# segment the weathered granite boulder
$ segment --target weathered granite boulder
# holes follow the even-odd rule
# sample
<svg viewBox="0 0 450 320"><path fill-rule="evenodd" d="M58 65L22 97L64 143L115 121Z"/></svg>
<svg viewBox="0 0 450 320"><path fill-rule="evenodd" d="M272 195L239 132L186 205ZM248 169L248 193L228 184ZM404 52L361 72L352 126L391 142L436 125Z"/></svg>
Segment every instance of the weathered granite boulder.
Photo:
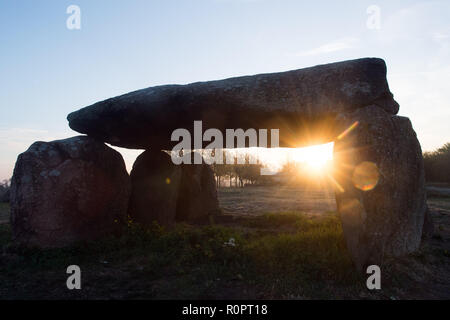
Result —
<svg viewBox="0 0 450 320"><path fill-rule="evenodd" d="M422 230L427 209L423 162L421 148L411 124L408 118L393 115L376 106L367 106L351 113L343 114L337 118L343 133L336 139L334 152L335 172L334 176L339 186L336 195L337 206L342 222L348 248L357 267L364 271L366 266L372 264L382 265L384 255L398 256L412 252L418 248L421 242Z"/></svg>
<svg viewBox="0 0 450 320"><path fill-rule="evenodd" d="M154 222L164 226L171 226L177 222L201 223L209 221L209 217L215 215L219 210L216 188L212 170L207 164L191 165L174 165L168 153L161 151L155 151L147 150L137 157L131 172L132 192L129 209L129 214L133 221L145 225L150 225Z"/></svg>
<svg viewBox="0 0 450 320"><path fill-rule="evenodd" d="M134 164L130 174L132 187L129 210L129 215L133 221L143 225L151 225L154 221L163 226L170 226L175 223L176 211L182 173L181 167L173 164L170 155L165 152L147 150L138 156Z"/></svg>
<svg viewBox="0 0 450 320"><path fill-rule="evenodd" d="M193 135L193 120L203 120L203 129L216 128L223 131L228 128L280 129L280 146L292 147L306 144L332 141L338 132L332 121L337 114L349 112L368 105L376 105L388 113L396 115L399 107L389 89L386 77L386 65L382 59L372 58L354 60L334 63L286 72L240 77L217 81L201 82L184 85L170 85L151 87L99 102L68 115L69 126L74 130L86 134L117 146L141 149L171 150L176 143L171 141L171 133L178 128L189 129ZM311 137L310 133L320 131L320 135L314 135L313 141L304 137Z"/></svg>
<svg viewBox="0 0 450 320"><path fill-rule="evenodd" d="M44 247L61 247L80 241L96 239L113 233L121 222L125 221L130 191L130 183L123 159L119 153L104 144L86 136L79 136L67 139L48 142L36 142L25 152L19 155L15 166L11 188L11 222L14 241L21 245Z"/></svg>

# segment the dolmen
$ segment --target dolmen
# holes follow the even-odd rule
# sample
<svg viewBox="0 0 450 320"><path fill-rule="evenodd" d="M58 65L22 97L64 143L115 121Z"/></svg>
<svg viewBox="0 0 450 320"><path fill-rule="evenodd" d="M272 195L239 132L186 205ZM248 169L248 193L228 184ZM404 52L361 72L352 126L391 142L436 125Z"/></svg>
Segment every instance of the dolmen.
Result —
<svg viewBox="0 0 450 320"><path fill-rule="evenodd" d="M71 129L85 135L65 140L35 143L17 159L11 190L12 224L14 238L20 243L44 247L63 246L77 241L98 238L113 231L118 221L129 219L147 225L155 222L169 226L179 222L206 221L219 212L213 172L207 164L176 164L171 161L171 151L177 142L172 140L172 132L181 128L195 136L194 121L201 121L203 130L217 129L224 133L228 129L279 129L279 147L298 147L334 141L334 167L333 181L336 187L336 201L349 252L357 268L361 270L372 264L381 265L386 256L401 256L417 250L431 221L427 211L422 152L410 120L397 114L400 106L394 99L387 82L385 61L377 58L364 58L278 73L264 74L182 85L166 85L147 88L102 101L69 114L67 118ZM120 147L146 150L137 158L129 177L120 155L104 143ZM204 140L195 147L206 148Z"/></svg>

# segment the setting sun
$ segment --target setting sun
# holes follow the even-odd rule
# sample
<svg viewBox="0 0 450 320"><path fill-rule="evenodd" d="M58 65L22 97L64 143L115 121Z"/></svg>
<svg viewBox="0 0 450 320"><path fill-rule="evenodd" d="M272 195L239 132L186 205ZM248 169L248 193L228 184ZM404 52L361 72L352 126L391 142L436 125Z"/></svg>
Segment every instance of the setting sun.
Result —
<svg viewBox="0 0 450 320"><path fill-rule="evenodd" d="M228 152L235 155L244 154L248 154L258 159L258 161L274 173L279 172L286 163L295 163L301 165L300 167L307 169L307 171L313 174L322 173L333 160L333 150L334 142L329 143L300 148L239 148L231 150L228 150Z"/></svg>
<svg viewBox="0 0 450 320"><path fill-rule="evenodd" d="M326 166L333 158L333 147L334 143L328 143L326 144L318 145L302 148L292 149L293 156L292 160L300 163L304 163L313 170L318 171L323 170Z"/></svg>

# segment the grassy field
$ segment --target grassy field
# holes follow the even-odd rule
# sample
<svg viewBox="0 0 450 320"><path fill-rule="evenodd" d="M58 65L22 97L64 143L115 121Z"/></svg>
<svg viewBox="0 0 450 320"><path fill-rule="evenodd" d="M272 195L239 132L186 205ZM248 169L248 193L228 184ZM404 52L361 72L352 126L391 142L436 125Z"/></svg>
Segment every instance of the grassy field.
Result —
<svg viewBox="0 0 450 320"><path fill-rule="evenodd" d="M221 226L196 227L181 225L173 230L167 231L156 226L145 230L137 226L129 226L122 237L63 249L41 250L21 250L9 247L10 241L9 226L5 224L0 227L0 244L8 252L0 259L0 299L27 298L176 298L303 298L307 297L328 298L331 288L339 288L339 298L352 297L362 289L360 278L354 271L345 246L339 222L335 215L330 215L312 220L299 213L284 213L275 215L270 214L247 220L243 225L245 229ZM65 288L65 269L70 263L81 266L83 277L83 291L71 292ZM282 233L274 232L273 228L287 226L291 229Z"/></svg>
<svg viewBox="0 0 450 320"><path fill-rule="evenodd" d="M336 211L336 205L334 191L332 188L297 187L285 186L253 186L255 187L235 188L220 188L218 191L220 206L225 213L244 215L254 215L263 214L269 212L284 212L291 211L302 212L310 214L320 214L323 212Z"/></svg>
<svg viewBox="0 0 450 320"><path fill-rule="evenodd" d="M133 224L126 226L122 236L73 246L69 248L45 250L15 248L11 242L10 228L7 223L0 224L0 247L4 249L0 259L0 299L244 299L397 299L450 298L449 260L449 211L442 209L435 216L437 233L431 241L425 243L419 252L401 259L387 261L382 267L382 291L369 291L365 286L366 276L356 273L347 251L340 222L335 213L330 212L314 215L293 211L238 216L234 214L233 219L217 219L216 225L199 227L180 225L170 231L157 226L145 229ZM73 264L80 265L82 272L82 290L66 290L66 267Z"/></svg>

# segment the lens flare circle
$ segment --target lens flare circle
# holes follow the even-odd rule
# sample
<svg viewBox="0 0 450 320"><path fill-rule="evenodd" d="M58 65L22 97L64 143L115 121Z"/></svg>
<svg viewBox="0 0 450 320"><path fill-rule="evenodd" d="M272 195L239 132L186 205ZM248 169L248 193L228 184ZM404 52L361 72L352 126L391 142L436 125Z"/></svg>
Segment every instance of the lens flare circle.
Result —
<svg viewBox="0 0 450 320"><path fill-rule="evenodd" d="M363 191L367 191L371 190L375 188L379 181L380 174L377 166L375 163L368 161L364 161L357 165L353 172L352 179L354 186L359 189Z"/></svg>

